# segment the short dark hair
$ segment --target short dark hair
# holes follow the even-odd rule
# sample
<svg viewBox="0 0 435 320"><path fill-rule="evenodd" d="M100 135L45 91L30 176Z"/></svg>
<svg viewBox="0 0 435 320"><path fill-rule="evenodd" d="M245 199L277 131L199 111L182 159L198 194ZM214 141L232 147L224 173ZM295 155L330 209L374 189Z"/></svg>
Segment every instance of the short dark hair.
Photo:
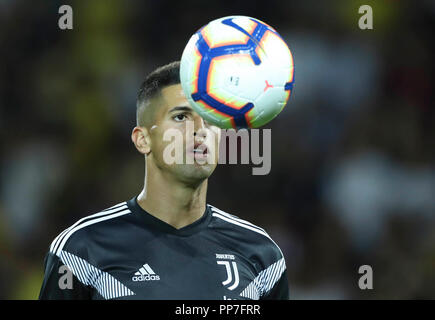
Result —
<svg viewBox="0 0 435 320"><path fill-rule="evenodd" d="M141 85L138 94L136 107L137 105L137 125L145 125L152 121L153 116L152 112L145 114L144 109L148 109L149 101L160 93L163 88L172 85L180 83L180 77L179 73L180 67L180 61L175 61L160 67L156 69L147 76Z"/></svg>

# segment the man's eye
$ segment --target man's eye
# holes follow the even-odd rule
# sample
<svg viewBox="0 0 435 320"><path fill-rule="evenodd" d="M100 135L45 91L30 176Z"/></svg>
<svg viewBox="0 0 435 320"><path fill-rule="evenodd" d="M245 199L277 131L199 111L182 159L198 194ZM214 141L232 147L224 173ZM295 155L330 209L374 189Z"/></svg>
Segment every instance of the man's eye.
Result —
<svg viewBox="0 0 435 320"><path fill-rule="evenodd" d="M179 122L185 120L187 118L186 115L182 114L177 114L179 115L174 116L173 120L174 118L174 120Z"/></svg>

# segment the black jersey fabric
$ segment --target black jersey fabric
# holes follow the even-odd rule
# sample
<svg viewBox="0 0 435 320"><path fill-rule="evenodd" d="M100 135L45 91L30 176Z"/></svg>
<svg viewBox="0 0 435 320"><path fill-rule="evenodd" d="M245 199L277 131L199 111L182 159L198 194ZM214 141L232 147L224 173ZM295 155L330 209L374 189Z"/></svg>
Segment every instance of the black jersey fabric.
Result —
<svg viewBox="0 0 435 320"><path fill-rule="evenodd" d="M39 299L154 299L171 300L274 299L289 299L289 294L285 261L281 250L263 229L237 217L222 211L208 204L202 218L187 226L177 229L148 213L139 206L136 197L128 201L119 204L95 214L81 219L58 235L52 243L45 259L45 274Z"/></svg>

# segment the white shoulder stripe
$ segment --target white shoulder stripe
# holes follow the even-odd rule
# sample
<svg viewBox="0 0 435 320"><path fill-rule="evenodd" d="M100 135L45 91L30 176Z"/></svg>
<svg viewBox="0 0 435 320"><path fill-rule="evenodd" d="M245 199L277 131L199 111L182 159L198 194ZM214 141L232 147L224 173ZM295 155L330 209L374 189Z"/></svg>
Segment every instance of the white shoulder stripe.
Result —
<svg viewBox="0 0 435 320"><path fill-rule="evenodd" d="M286 268L285 261L282 257L281 259L271 265L267 268L260 272L256 277L239 295L250 299L257 300L271 290L281 277Z"/></svg>
<svg viewBox="0 0 435 320"><path fill-rule="evenodd" d="M67 232L57 248L54 253L58 256L69 238L73 233L83 228L96 223L107 220L112 219L132 212L128 209L125 209L125 210L118 212L105 216L91 220L81 224L74 228L72 228Z"/></svg>
<svg viewBox="0 0 435 320"><path fill-rule="evenodd" d="M253 231L263 235L271 239L269 235L265 232L261 230L250 225L244 224L239 221L238 221L233 218L229 218L231 217L224 216L219 213L215 212L214 211L212 215L228 222L233 224L238 225L242 227Z"/></svg>
<svg viewBox="0 0 435 320"><path fill-rule="evenodd" d="M112 209L118 208L122 206L126 205L126 202L122 202L122 203L117 204L113 206L103 210L101 211L108 211Z"/></svg>
<svg viewBox="0 0 435 320"><path fill-rule="evenodd" d="M64 234L71 229L71 226L67 228L60 233L52 242L50 246L50 252L54 252L54 249L57 245L59 241Z"/></svg>
<svg viewBox="0 0 435 320"><path fill-rule="evenodd" d="M91 286L96 289L103 298L108 299L118 298L119 297L135 295L135 293L111 275L108 273L101 270L90 264L85 260L73 254L62 250L59 256L62 263L66 265L77 278L82 283L87 286Z"/></svg>
<svg viewBox="0 0 435 320"><path fill-rule="evenodd" d="M126 209L121 211L98 218L93 219L89 221L83 223L73 228L71 228L67 231L56 249L51 252L55 254L59 256L62 249L69 238L73 233L83 228L96 223L107 220L111 219L127 214L131 213L131 212L127 207Z"/></svg>
<svg viewBox="0 0 435 320"><path fill-rule="evenodd" d="M262 231L267 234L267 232L262 228L251 223L251 222L241 219L240 218L223 211L213 206L211 206L212 211L213 211L229 218L233 219L237 221L248 225L258 229Z"/></svg>
<svg viewBox="0 0 435 320"><path fill-rule="evenodd" d="M86 220L89 220L100 216L109 214L116 211L117 209L121 209L127 208L126 203L127 202L122 202L105 210L92 215L87 216L79 220L71 226L66 229L59 234L52 242L50 247L50 251L52 252L56 251L57 247L62 238L67 232L81 223Z"/></svg>
<svg viewBox="0 0 435 320"><path fill-rule="evenodd" d="M217 209L213 207L212 209L213 213L212 215L219 218L231 223L238 225L245 228L256 232L265 236L271 240L273 244L277 247L282 257L284 256L280 248L264 229L263 229L252 224L247 221L241 219L235 218L232 216L221 211L223 213L218 213L213 209Z"/></svg>

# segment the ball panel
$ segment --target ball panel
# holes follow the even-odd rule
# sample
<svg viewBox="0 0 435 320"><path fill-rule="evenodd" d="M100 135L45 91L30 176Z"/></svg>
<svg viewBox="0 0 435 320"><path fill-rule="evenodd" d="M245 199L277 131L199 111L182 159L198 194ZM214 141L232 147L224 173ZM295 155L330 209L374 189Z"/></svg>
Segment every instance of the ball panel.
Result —
<svg viewBox="0 0 435 320"><path fill-rule="evenodd" d="M210 48L214 48L222 46L241 44L245 44L249 41L249 36L229 26L222 24L210 24L201 30L201 34L206 42Z"/></svg>
<svg viewBox="0 0 435 320"><path fill-rule="evenodd" d="M287 67L292 66L291 54L287 46L280 36L268 30L266 31L259 44L270 60L274 62L275 65L283 67Z"/></svg>
<svg viewBox="0 0 435 320"><path fill-rule="evenodd" d="M204 119L213 124L221 128L235 128L234 121L233 117L222 112L212 106L211 106L204 101L200 100L194 102L193 100L188 100L193 102L194 110L198 112Z"/></svg>
<svg viewBox="0 0 435 320"><path fill-rule="evenodd" d="M192 51L191 60L191 82L190 80L191 86L190 90L193 94L194 93L198 91L198 81L200 65L202 58L202 56L198 50L195 45Z"/></svg>
<svg viewBox="0 0 435 320"><path fill-rule="evenodd" d="M207 83L207 90L208 94L217 100L235 109L239 109L251 101L250 97L244 97L240 95L249 84L246 70L249 70L253 64L249 55L243 54L237 55L220 56L213 59L210 65Z"/></svg>
<svg viewBox="0 0 435 320"><path fill-rule="evenodd" d="M249 112L249 116L253 118L251 124L253 128L257 128L262 126L277 116L282 109L282 104L286 104L286 97L288 94L282 86L280 87L273 87L268 90L255 101L255 108Z"/></svg>
<svg viewBox="0 0 435 320"><path fill-rule="evenodd" d="M219 112L220 111L214 110L210 112L206 112L200 115L203 117L203 118L212 124L224 129L235 128L234 120L233 117L227 115Z"/></svg>
<svg viewBox="0 0 435 320"><path fill-rule="evenodd" d="M263 64L264 62L267 58L267 56L266 52L263 47L260 41L260 44L255 48L255 52L259 58L261 62L262 60Z"/></svg>
<svg viewBox="0 0 435 320"><path fill-rule="evenodd" d="M284 108L284 107L287 103L289 99L291 94L291 90L285 90L284 100L283 104L284 104L283 106L280 111L282 111L282 108Z"/></svg>
<svg viewBox="0 0 435 320"><path fill-rule="evenodd" d="M201 57L195 45L198 37L195 33L190 39L185 48L182 55L180 66L180 81L184 92L186 97L190 97L192 92L196 87L197 78L198 76L196 72L196 64L201 61Z"/></svg>
<svg viewBox="0 0 435 320"><path fill-rule="evenodd" d="M257 23L265 25L265 26L274 32L278 32L275 29L268 24L264 22L261 20L254 18L249 18L252 20L257 22Z"/></svg>
<svg viewBox="0 0 435 320"><path fill-rule="evenodd" d="M246 31L247 33L252 34L256 27L257 27L258 23L253 20L243 16L235 16L232 21L237 25Z"/></svg>
<svg viewBox="0 0 435 320"><path fill-rule="evenodd" d="M264 110L264 116L268 116L276 112L280 108L276 105L283 102L285 102L285 98L287 94L285 90L283 90L283 87L273 87L273 88L268 89L266 93L260 97L256 102L259 108L259 109Z"/></svg>

